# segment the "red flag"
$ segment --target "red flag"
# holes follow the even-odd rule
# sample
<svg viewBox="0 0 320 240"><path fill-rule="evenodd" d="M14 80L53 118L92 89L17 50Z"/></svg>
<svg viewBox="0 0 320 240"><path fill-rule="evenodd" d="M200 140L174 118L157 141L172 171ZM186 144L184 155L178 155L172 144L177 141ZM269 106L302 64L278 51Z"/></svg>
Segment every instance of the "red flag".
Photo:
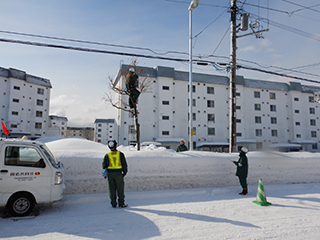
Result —
<svg viewBox="0 0 320 240"><path fill-rule="evenodd" d="M9 132L4 123L1 121L2 127L4 131L4 133L7 137L9 133Z"/></svg>

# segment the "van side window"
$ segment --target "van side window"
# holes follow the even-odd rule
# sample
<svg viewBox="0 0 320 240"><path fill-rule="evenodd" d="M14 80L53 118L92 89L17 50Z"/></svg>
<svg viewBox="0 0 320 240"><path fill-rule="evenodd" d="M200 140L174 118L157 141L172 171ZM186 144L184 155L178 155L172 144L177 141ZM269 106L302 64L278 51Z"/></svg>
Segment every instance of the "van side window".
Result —
<svg viewBox="0 0 320 240"><path fill-rule="evenodd" d="M45 168L45 164L42 158L39 154L36 149L28 147L24 147L8 146L10 147L6 147L5 156L5 165L18 166L30 167Z"/></svg>

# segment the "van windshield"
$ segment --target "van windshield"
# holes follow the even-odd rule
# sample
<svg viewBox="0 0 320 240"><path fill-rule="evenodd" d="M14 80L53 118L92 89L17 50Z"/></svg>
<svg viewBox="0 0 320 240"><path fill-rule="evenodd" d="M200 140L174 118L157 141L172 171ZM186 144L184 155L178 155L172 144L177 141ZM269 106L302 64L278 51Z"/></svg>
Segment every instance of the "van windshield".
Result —
<svg viewBox="0 0 320 240"><path fill-rule="evenodd" d="M56 161L53 155L49 149L46 145L40 145L41 148L49 160L51 162L52 166L57 167L59 163Z"/></svg>

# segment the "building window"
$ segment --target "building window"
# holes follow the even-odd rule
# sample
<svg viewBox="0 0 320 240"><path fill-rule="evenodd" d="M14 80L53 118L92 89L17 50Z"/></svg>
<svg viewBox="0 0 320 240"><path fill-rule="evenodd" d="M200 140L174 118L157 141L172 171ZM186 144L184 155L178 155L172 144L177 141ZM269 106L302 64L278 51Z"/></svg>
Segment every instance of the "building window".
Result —
<svg viewBox="0 0 320 240"><path fill-rule="evenodd" d="M12 115L18 116L18 112L16 111L12 111Z"/></svg>
<svg viewBox="0 0 320 240"><path fill-rule="evenodd" d="M311 114L315 114L315 108L309 108L309 113Z"/></svg>
<svg viewBox="0 0 320 240"><path fill-rule="evenodd" d="M169 120L169 116L162 116L162 120Z"/></svg>
<svg viewBox="0 0 320 240"><path fill-rule="evenodd" d="M14 97L13 102L18 103L19 103L19 99L15 99Z"/></svg>
<svg viewBox="0 0 320 240"><path fill-rule="evenodd" d="M261 111L261 104L254 104L254 109L257 111Z"/></svg>
<svg viewBox="0 0 320 240"><path fill-rule="evenodd" d="M98 134L98 137L101 137L101 134Z"/></svg>
<svg viewBox="0 0 320 240"><path fill-rule="evenodd" d="M277 124L277 118L275 117L271 117L271 124Z"/></svg>
<svg viewBox="0 0 320 240"><path fill-rule="evenodd" d="M260 92L258 91L254 91L254 98L260 98Z"/></svg>
<svg viewBox="0 0 320 240"><path fill-rule="evenodd" d="M135 126L136 125L129 125L129 133L131 134L135 134L136 133Z"/></svg>
<svg viewBox="0 0 320 240"><path fill-rule="evenodd" d="M241 110L241 106L236 106L236 108L237 110Z"/></svg>
<svg viewBox="0 0 320 240"><path fill-rule="evenodd" d="M162 131L162 135L164 135L168 136L169 135L169 131Z"/></svg>
<svg viewBox="0 0 320 240"><path fill-rule="evenodd" d="M214 94L214 87L207 87L207 94Z"/></svg>
<svg viewBox="0 0 320 240"><path fill-rule="evenodd" d="M193 117L193 121L196 121L196 113L192 113Z"/></svg>
<svg viewBox="0 0 320 240"><path fill-rule="evenodd" d="M241 93L237 92L236 91L236 96L240 97L241 95Z"/></svg>
<svg viewBox="0 0 320 240"><path fill-rule="evenodd" d="M316 126L316 120L315 119L311 119L310 122L311 127L312 126Z"/></svg>
<svg viewBox="0 0 320 240"><path fill-rule="evenodd" d="M196 86L193 85L192 88L193 91L191 91L195 93L196 91ZM190 86L188 84L188 93L190 90Z"/></svg>
<svg viewBox="0 0 320 240"><path fill-rule="evenodd" d="M300 126L300 122L295 122L295 124L296 126Z"/></svg>
<svg viewBox="0 0 320 240"><path fill-rule="evenodd" d="M37 99L37 105L39 106L43 106L43 100Z"/></svg>
<svg viewBox="0 0 320 240"><path fill-rule="evenodd" d="M212 100L207 100L207 107L210 108L214 108L214 101Z"/></svg>
<svg viewBox="0 0 320 240"><path fill-rule="evenodd" d="M192 99L192 106L195 107L196 105L196 99Z"/></svg>
<svg viewBox="0 0 320 240"><path fill-rule="evenodd" d="M18 86L14 86L13 89L16 90L20 90L20 87Z"/></svg>
<svg viewBox="0 0 320 240"><path fill-rule="evenodd" d="M241 123L241 119L236 119L236 123Z"/></svg>
<svg viewBox="0 0 320 240"><path fill-rule="evenodd" d="M317 136L317 135L316 131L311 131L311 137L316 138Z"/></svg>
<svg viewBox="0 0 320 240"><path fill-rule="evenodd" d="M17 128L19 126L16 124L11 124L11 128Z"/></svg>
<svg viewBox="0 0 320 240"><path fill-rule="evenodd" d="M162 105L169 105L169 101L162 101Z"/></svg>
<svg viewBox="0 0 320 240"><path fill-rule="evenodd" d="M207 114L207 121L210 122L215 122L215 114Z"/></svg>
<svg viewBox="0 0 320 240"><path fill-rule="evenodd" d="M313 96L309 96L309 102L314 102L314 97Z"/></svg>
<svg viewBox="0 0 320 240"><path fill-rule="evenodd" d="M257 129L255 130L255 134L257 137L261 137L262 135L262 129Z"/></svg>
<svg viewBox="0 0 320 240"><path fill-rule="evenodd" d="M278 136L277 131L278 130L271 130L271 136L273 137L277 137Z"/></svg>
<svg viewBox="0 0 320 240"><path fill-rule="evenodd" d="M36 111L36 117L43 117L43 112L41 111Z"/></svg>
<svg viewBox="0 0 320 240"><path fill-rule="evenodd" d="M271 93L270 91L269 97L270 95L270 99L276 99L276 94L275 93Z"/></svg>
<svg viewBox="0 0 320 240"><path fill-rule="evenodd" d="M36 122L35 125L36 130L37 129L41 129L42 127L42 123Z"/></svg>
<svg viewBox="0 0 320 240"><path fill-rule="evenodd" d="M296 134L296 138L301 138L301 134Z"/></svg>
<svg viewBox="0 0 320 240"><path fill-rule="evenodd" d="M299 101L299 98L295 97L294 100L295 101Z"/></svg>
<svg viewBox="0 0 320 240"><path fill-rule="evenodd" d="M242 137L242 133L241 132L239 133L240 132L236 133L237 138L238 137Z"/></svg>
<svg viewBox="0 0 320 240"><path fill-rule="evenodd" d="M255 119L255 123L260 124L262 123L262 118L260 116L256 116Z"/></svg>
<svg viewBox="0 0 320 240"><path fill-rule="evenodd" d="M44 95L44 89L40 88L37 89L37 94Z"/></svg>
<svg viewBox="0 0 320 240"><path fill-rule="evenodd" d="M295 113L300 113L300 111L299 110L295 110Z"/></svg>
<svg viewBox="0 0 320 240"><path fill-rule="evenodd" d="M101 132L103 130L99 129L98 128L98 132Z"/></svg>
<svg viewBox="0 0 320 240"><path fill-rule="evenodd" d="M276 105L270 105L270 111L272 112L276 112Z"/></svg>
<svg viewBox="0 0 320 240"><path fill-rule="evenodd" d="M208 128L208 135L215 135L215 128Z"/></svg>
<svg viewBox="0 0 320 240"><path fill-rule="evenodd" d="M169 86L162 86L162 89L165 90L169 90Z"/></svg>

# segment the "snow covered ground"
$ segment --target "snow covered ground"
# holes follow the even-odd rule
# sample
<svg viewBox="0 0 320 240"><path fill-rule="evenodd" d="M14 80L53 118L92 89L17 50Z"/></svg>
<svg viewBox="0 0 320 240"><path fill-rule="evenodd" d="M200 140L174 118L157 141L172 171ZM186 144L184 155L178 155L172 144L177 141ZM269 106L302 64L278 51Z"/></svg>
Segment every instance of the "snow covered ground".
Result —
<svg viewBox="0 0 320 240"><path fill-rule="evenodd" d="M201 152L196 151L179 153L154 146L147 147L138 152L134 149L120 146L119 149L125 153L130 171L126 178L126 201L130 207L126 209L112 209L109 203L107 183L101 176L101 161L108 148L104 145L80 139L61 139L46 143L57 158L64 163L66 170L66 195L60 202L36 206L41 214L33 219L21 219L17 221L10 219L0 219L0 239L7 239L291 239L319 239L320 229L320 153L309 153L249 152L249 195L241 197L237 193L241 190L237 179L234 175L236 166L228 160L238 160L238 154ZM252 203L256 198L258 182L262 178L268 201L273 205L263 207Z"/></svg>

